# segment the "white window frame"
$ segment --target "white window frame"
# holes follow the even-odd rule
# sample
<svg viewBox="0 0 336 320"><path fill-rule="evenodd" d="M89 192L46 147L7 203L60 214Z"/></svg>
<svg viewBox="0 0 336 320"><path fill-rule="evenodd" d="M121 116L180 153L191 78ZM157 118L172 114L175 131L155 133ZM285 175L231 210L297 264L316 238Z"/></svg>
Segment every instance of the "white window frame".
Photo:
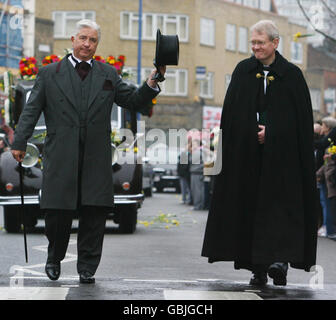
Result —
<svg viewBox="0 0 336 320"><path fill-rule="evenodd" d="M214 98L214 72L208 72L208 73L205 79L200 81L200 97L208 99L210 99ZM207 84L207 87L204 85ZM207 90L204 89L207 88Z"/></svg>
<svg viewBox="0 0 336 320"><path fill-rule="evenodd" d="M176 77L175 88L175 92L173 93L167 93L165 87L165 81L161 83L160 84L161 91L160 94L162 96L183 96L183 97L188 95L188 70L184 69L170 68L166 70L165 77L165 78L172 77ZM141 70L141 82L145 81L151 72L153 68L149 67L143 67ZM185 90L182 92L179 91L179 74L181 73L185 73L185 81L184 86ZM130 70L131 74L133 74L133 79L131 80L135 81L137 76L137 68L135 67L131 67L127 68Z"/></svg>
<svg viewBox="0 0 336 320"><path fill-rule="evenodd" d="M238 47L238 51L241 53L247 53L248 51L248 28L244 27L239 27L239 32ZM245 38L244 42L242 42L242 36L246 37ZM241 33L244 32L244 35Z"/></svg>
<svg viewBox="0 0 336 320"><path fill-rule="evenodd" d="M158 27L158 18L161 17L163 18L163 26L164 27L160 28L161 33L167 35L167 23L176 23L177 34L179 38L179 42L189 42L189 17L186 15L175 14L155 13L143 13L142 33L142 39L145 40L156 41L156 34ZM120 38L127 40L137 40L139 36L132 36L132 25L131 21L138 20L138 14L134 12L122 11L120 14ZM124 34L123 29L124 15L129 15L129 30L128 34ZM151 16L152 18L152 29L149 36L146 33L146 27L145 23L147 18ZM186 25L185 36L182 36L181 31L181 26L184 19Z"/></svg>
<svg viewBox="0 0 336 320"><path fill-rule="evenodd" d="M260 9L264 11L271 11L271 0L260 0Z"/></svg>
<svg viewBox="0 0 336 320"><path fill-rule="evenodd" d="M236 29L237 29L236 25L232 24L227 24L226 27L226 50L232 51L236 51ZM233 43L228 42L231 40L233 40ZM233 37L231 37L231 34L233 34ZM230 31L231 28L231 33Z"/></svg>
<svg viewBox="0 0 336 320"><path fill-rule="evenodd" d="M299 64L302 64L303 62L303 44L298 42L291 41L291 62ZM298 58L294 56L294 46L298 46L299 50L299 54L300 56Z"/></svg>
<svg viewBox="0 0 336 320"><path fill-rule="evenodd" d="M132 12L121 12L120 15L120 38L123 39L138 39L138 35L134 36L132 36L132 22L134 21L138 21L139 18L138 13ZM122 34L123 30L124 14L127 14L129 17L128 25L129 33L127 34Z"/></svg>
<svg viewBox="0 0 336 320"><path fill-rule="evenodd" d="M168 69L165 74L165 77L166 79L171 76L176 77L175 90L176 88L175 93L167 93L165 87L165 82L166 81L162 82L161 87L162 91L161 95L170 96L187 96L188 94L188 71L185 69ZM185 81L184 86L185 90L182 92L179 91L179 75L180 73L184 73L185 75Z"/></svg>
<svg viewBox="0 0 336 320"><path fill-rule="evenodd" d="M216 25L216 21L213 19L201 17L200 22L200 44L202 45L211 46L215 46L215 39Z"/></svg>
<svg viewBox="0 0 336 320"><path fill-rule="evenodd" d="M225 76L225 80L226 92L230 84L232 76L231 74L226 74Z"/></svg>
<svg viewBox="0 0 336 320"><path fill-rule="evenodd" d="M279 36L279 44L277 49L280 54L283 55L284 49L284 38L283 36Z"/></svg>
<svg viewBox="0 0 336 320"><path fill-rule="evenodd" d="M88 10L89 11L77 11L71 10L73 11L53 11L52 14L52 19L55 23L57 14L61 14L62 16L62 32L59 34L55 34L55 27L54 30L54 38L57 39L68 39L71 34L67 34L66 27L66 20L71 18L71 14L77 14L75 15L81 14L81 17L78 17L78 20L79 21L83 19L86 19L86 14L91 14L92 16L91 20L95 21L96 19L96 13L97 12ZM73 17L76 18L77 18L77 17Z"/></svg>
<svg viewBox="0 0 336 320"><path fill-rule="evenodd" d="M316 89L312 88L313 89L309 89L310 93L311 100L312 104L312 110L316 111L320 111L321 101L321 91L320 89Z"/></svg>

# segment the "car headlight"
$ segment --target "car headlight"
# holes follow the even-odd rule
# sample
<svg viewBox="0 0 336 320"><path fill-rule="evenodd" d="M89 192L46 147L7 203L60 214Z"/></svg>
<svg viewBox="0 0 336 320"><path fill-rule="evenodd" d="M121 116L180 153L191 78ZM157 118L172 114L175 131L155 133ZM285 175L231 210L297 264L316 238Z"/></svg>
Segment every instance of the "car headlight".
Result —
<svg viewBox="0 0 336 320"><path fill-rule="evenodd" d="M118 150L116 146L113 143L111 144L112 148L112 166L118 162L119 155L118 154Z"/></svg>
<svg viewBox="0 0 336 320"><path fill-rule="evenodd" d="M29 168L35 166L37 163L38 162L40 153L38 148L34 144L30 143L27 143L26 152L25 156L22 162L22 167Z"/></svg>

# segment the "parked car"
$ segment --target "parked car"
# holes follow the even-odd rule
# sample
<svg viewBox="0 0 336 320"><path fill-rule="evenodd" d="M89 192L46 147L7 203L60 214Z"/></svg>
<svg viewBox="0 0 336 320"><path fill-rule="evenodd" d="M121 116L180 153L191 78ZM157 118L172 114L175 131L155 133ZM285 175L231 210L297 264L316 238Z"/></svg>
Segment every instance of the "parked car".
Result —
<svg viewBox="0 0 336 320"><path fill-rule="evenodd" d="M180 193L180 182L179 177L177 173L177 161L178 157L177 150L173 148L169 148L166 144L154 144L154 146L147 149L146 155L149 160L147 161L151 164L153 172L153 184L157 192L163 192L165 188L174 188L175 192Z"/></svg>
<svg viewBox="0 0 336 320"><path fill-rule="evenodd" d="M143 168L143 189L145 197L150 197L152 196L152 192L154 185L154 173L152 164L149 162L149 158L145 157L142 158Z"/></svg>
<svg viewBox="0 0 336 320"><path fill-rule="evenodd" d="M113 168L114 194L115 206L108 215L108 219L112 219L115 223L119 224L119 230L123 233L133 233L136 229L138 208L140 208L144 199L142 190L143 168L140 161L130 161L130 163L118 164L117 160L120 155L132 158L137 158L137 151L132 147L122 149L112 143L112 155L111 164ZM19 232L21 228L21 214L22 210L20 194L19 175L19 168L18 164L11 155L9 141L3 136L8 150L5 149L0 156L0 203L3 207L4 217L4 226L7 232ZM39 197L42 181L43 159L43 147L46 128L42 115L29 142L36 146L39 154L37 163L29 167L24 168L23 188L24 192L24 210L26 226L32 228L37 224L37 220L44 217L44 213L39 207ZM116 129L125 128L131 129L135 137L137 130L137 119L136 114L114 105L112 109L111 121L112 127ZM34 81L22 81L16 85L15 92L15 100L13 118L16 124L27 100L34 83Z"/></svg>

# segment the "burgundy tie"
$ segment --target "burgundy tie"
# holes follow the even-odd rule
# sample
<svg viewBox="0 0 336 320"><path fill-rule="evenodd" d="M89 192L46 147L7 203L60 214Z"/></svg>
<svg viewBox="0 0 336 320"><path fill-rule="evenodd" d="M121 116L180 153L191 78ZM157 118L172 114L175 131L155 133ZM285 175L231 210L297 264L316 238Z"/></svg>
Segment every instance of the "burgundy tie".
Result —
<svg viewBox="0 0 336 320"><path fill-rule="evenodd" d="M88 63L84 61L80 62L76 59L75 59L73 55L71 55L72 60L76 63L75 70L76 68L77 72L82 80L83 81L88 74L91 68L91 65Z"/></svg>
<svg viewBox="0 0 336 320"><path fill-rule="evenodd" d="M77 66L75 67L79 75L82 80L83 81L88 74L91 68L91 67L87 62L83 61L75 65Z"/></svg>

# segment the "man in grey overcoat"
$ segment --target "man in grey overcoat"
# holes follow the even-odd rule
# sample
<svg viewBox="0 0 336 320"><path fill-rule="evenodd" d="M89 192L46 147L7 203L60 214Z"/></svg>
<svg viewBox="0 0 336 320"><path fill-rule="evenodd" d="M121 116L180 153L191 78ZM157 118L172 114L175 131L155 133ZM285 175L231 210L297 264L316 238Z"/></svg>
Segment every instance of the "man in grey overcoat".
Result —
<svg viewBox="0 0 336 320"><path fill-rule="evenodd" d="M21 115L16 129L12 152L15 159L21 162L25 155L27 141L32 134L40 114L44 113L47 130L44 148L44 162L42 189L40 207L45 210L46 235L49 241L47 262L45 269L46 273L51 280L58 280L61 270L61 262L65 256L69 240L73 215L77 210L79 215L79 223L77 243L78 256L77 269L81 283L95 283L94 275L101 258L107 212L113 205L113 190L110 135L111 131L110 113L114 102L123 107L148 115L151 101L160 91L156 79L154 81L155 69L147 81L138 89L123 82L114 68L106 64L93 60L100 38L100 28L94 21L82 20L77 23L76 33L72 38L73 53L66 56L59 62L48 65L40 70L28 101ZM161 67L160 72L165 74L165 67Z"/></svg>

